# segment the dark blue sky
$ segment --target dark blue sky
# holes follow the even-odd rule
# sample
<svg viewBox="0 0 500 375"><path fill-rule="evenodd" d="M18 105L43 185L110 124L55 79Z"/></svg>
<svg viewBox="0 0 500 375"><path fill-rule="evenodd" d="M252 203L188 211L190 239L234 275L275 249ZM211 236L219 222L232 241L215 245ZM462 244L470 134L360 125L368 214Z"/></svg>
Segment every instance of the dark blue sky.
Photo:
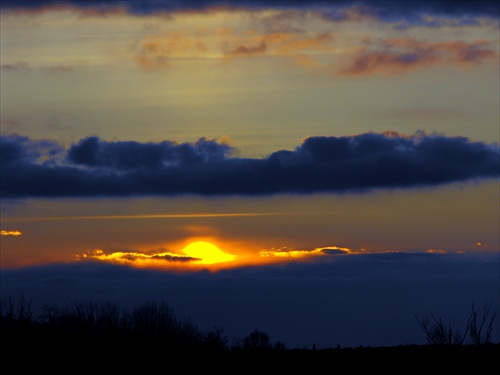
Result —
<svg viewBox="0 0 500 375"><path fill-rule="evenodd" d="M222 271L215 274L207 272L180 274L133 269L87 262L12 270L2 270L1 296L12 296L15 301L22 296L32 299L33 311L40 312L43 304L48 306L69 307L75 302L113 303L125 311L153 301L166 302L180 319L191 319L200 329L209 330L216 326L222 327L228 339L241 338L256 329L266 332L273 342L278 341L285 343L288 348L324 347L388 346L410 344L427 344L415 317L436 316L458 333L464 333L473 302L478 309L482 309L485 302L493 302L493 306L498 306L498 280L499 260L496 254L479 257L464 255L389 253L358 255L332 255L330 261L312 264L292 263L275 266L252 267ZM500 321L495 320L493 342L500 342Z"/></svg>

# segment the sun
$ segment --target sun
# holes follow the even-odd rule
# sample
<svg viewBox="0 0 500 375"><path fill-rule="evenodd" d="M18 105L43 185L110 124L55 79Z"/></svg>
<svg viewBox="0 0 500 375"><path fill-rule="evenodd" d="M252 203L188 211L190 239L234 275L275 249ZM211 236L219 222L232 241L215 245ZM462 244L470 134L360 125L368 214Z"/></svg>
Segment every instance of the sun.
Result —
<svg viewBox="0 0 500 375"><path fill-rule="evenodd" d="M186 246L183 250L185 254L191 257L200 259L193 263L200 264L212 264L231 261L235 259L236 255L226 253L221 250L216 246L211 243L203 241L198 241L190 244Z"/></svg>

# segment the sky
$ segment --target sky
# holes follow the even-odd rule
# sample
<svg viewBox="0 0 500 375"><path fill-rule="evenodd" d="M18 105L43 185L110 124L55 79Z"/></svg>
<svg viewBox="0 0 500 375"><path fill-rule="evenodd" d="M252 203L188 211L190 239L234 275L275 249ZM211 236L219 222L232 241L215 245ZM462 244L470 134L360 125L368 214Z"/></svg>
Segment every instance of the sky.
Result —
<svg viewBox="0 0 500 375"><path fill-rule="evenodd" d="M435 314L462 332L474 302L478 307L488 300L500 315L500 62L499 5L497 1L65 1L2 1L1 5L0 274L1 298L29 296L36 310L46 304L65 305L74 301L114 301L125 308L155 300L166 301L180 317L189 317L203 329L221 325L229 338L241 337L258 328L289 347L378 346L427 343L415 317ZM497 318L493 340L500 343L500 324Z"/></svg>

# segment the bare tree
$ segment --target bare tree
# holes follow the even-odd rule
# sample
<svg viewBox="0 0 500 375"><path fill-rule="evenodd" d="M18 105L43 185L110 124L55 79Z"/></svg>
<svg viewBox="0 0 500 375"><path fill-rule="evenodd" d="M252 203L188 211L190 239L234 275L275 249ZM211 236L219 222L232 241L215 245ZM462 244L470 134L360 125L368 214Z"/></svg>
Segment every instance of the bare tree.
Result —
<svg viewBox="0 0 500 375"><path fill-rule="evenodd" d="M491 310L492 304L491 299L489 302L485 300L482 311L477 311L473 300L472 305L472 311L468 323L468 327L471 339L473 344L477 345L488 344L492 342L492 338L493 323L496 316L496 312L490 317L489 317Z"/></svg>
<svg viewBox="0 0 500 375"><path fill-rule="evenodd" d="M17 321L21 321L28 322L32 320L33 316L31 309L31 299L28 299L23 296L22 295L16 304L12 299L12 297L0 301L0 315L2 320Z"/></svg>
<svg viewBox="0 0 500 375"><path fill-rule="evenodd" d="M441 318L438 318L431 314L430 318L428 316L420 318L417 315L416 319L425 335L428 343L434 345L461 345L465 340L467 332L462 335L457 331L454 330L451 326L447 326L442 322Z"/></svg>
<svg viewBox="0 0 500 375"><path fill-rule="evenodd" d="M495 312L490 318L492 302L484 302L483 309L478 311L472 301L471 313L466 324L464 333L462 334L449 325L444 324L442 319L433 315L421 317L416 316L417 322L425 335L428 343L434 345L462 345L465 341L468 334L473 344L479 345L491 343L493 324L496 314Z"/></svg>

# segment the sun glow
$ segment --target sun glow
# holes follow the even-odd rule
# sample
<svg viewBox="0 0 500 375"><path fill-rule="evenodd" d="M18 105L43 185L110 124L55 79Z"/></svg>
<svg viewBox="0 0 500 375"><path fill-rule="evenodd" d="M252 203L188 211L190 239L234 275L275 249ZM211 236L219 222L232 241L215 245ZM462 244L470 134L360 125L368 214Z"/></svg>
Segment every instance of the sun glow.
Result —
<svg viewBox="0 0 500 375"><path fill-rule="evenodd" d="M229 254L224 252L216 246L208 242L202 241L198 241L190 244L186 246L183 250L185 254L191 257L199 259L193 263L200 264L212 264L231 261L235 259L236 255Z"/></svg>

